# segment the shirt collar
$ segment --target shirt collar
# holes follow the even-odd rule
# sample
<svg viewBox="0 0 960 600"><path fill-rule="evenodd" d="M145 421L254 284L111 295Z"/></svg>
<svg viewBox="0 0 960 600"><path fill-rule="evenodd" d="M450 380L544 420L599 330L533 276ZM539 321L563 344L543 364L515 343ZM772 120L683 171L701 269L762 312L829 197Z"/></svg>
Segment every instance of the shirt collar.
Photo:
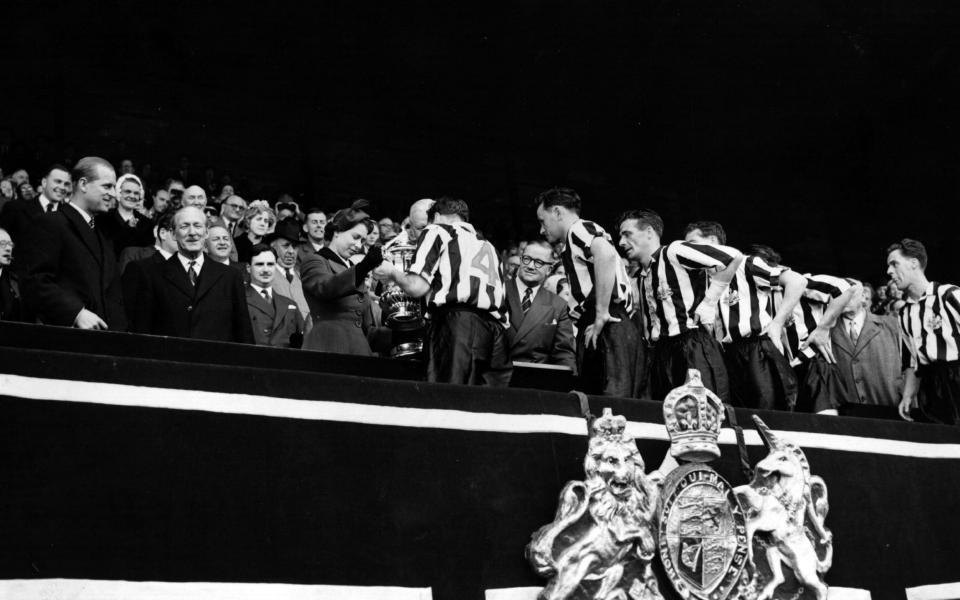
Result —
<svg viewBox="0 0 960 600"><path fill-rule="evenodd" d="M70 201L70 205L80 213L86 224L90 225L89 224L93 218L87 211L80 207L76 204Z"/></svg>
<svg viewBox="0 0 960 600"><path fill-rule="evenodd" d="M913 298L906 294L903 294L903 298L906 303L913 304L917 303L921 300L933 295L935 287L935 282L929 281L924 291L919 298Z"/></svg>
<svg viewBox="0 0 960 600"><path fill-rule="evenodd" d="M39 197L40 204L44 212L46 212L48 205L52 204L56 205L57 204L49 199L42 193Z"/></svg>
<svg viewBox="0 0 960 600"><path fill-rule="evenodd" d="M265 288L258 285L254 283L250 283L251 287L259 294L262 296L264 291L266 290L269 297L272 298L272 288Z"/></svg>
<svg viewBox="0 0 960 600"><path fill-rule="evenodd" d="M520 297L522 299L526 289L531 289L531 300L536 297L541 285L533 286L529 286L522 281L518 276L515 279L516 286Z"/></svg>
<svg viewBox="0 0 960 600"><path fill-rule="evenodd" d="M204 254L201 252L199 256L194 260L195 264L194 266L198 274L202 268L204 260ZM178 252L177 256L183 267L185 272L189 267L189 263L192 261L186 257Z"/></svg>
<svg viewBox="0 0 960 600"><path fill-rule="evenodd" d="M155 245L154 247L157 252L161 254L165 260L169 259L173 254L167 251L160 246L159 245Z"/></svg>
<svg viewBox="0 0 960 600"><path fill-rule="evenodd" d="M863 330L862 329L865 322L866 314L866 310L860 310L850 317L844 317L848 328L852 322L857 331Z"/></svg>

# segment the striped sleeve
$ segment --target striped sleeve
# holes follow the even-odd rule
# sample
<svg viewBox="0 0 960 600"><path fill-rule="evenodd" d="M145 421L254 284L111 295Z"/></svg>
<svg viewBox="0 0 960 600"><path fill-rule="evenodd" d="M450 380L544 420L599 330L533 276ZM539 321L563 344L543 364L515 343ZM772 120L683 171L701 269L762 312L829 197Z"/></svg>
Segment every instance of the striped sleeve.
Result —
<svg viewBox="0 0 960 600"><path fill-rule="evenodd" d="M916 369L918 365L917 352L911 333L906 328L909 318L909 305L904 305L900 310L897 317L901 348L901 370L903 371L909 368Z"/></svg>
<svg viewBox="0 0 960 600"><path fill-rule="evenodd" d="M744 267L747 276L753 279L758 287L766 289L771 289L779 286L780 282L780 277L783 272L790 269L780 266L772 266L767 263L761 258L757 256L752 256L747 259Z"/></svg>
<svg viewBox="0 0 960 600"><path fill-rule="evenodd" d="M725 268L734 261L738 253L735 249L725 246L687 242L673 242L668 248L668 258L673 262L689 270L708 270Z"/></svg>
<svg viewBox="0 0 960 600"><path fill-rule="evenodd" d="M828 275L805 275L808 284L803 293L804 297L823 304L827 304L834 298L841 296L845 291L851 287L850 283L841 278Z"/></svg>
<svg viewBox="0 0 960 600"><path fill-rule="evenodd" d="M407 273L418 275L425 279L427 283L431 284L439 266L441 257L447 244L443 238L445 233L441 227L434 225L430 225L423 232L419 240L413 261L407 269Z"/></svg>
<svg viewBox="0 0 960 600"><path fill-rule="evenodd" d="M945 307L952 315L954 322L960 323L960 290L957 286L949 285L943 295L943 303Z"/></svg>
<svg viewBox="0 0 960 600"><path fill-rule="evenodd" d="M584 255L585 259L589 260L592 256L591 250L591 246L595 238L600 237L606 237L606 233L604 229L592 221L580 220L571 227L569 234L569 242L575 245L581 249Z"/></svg>

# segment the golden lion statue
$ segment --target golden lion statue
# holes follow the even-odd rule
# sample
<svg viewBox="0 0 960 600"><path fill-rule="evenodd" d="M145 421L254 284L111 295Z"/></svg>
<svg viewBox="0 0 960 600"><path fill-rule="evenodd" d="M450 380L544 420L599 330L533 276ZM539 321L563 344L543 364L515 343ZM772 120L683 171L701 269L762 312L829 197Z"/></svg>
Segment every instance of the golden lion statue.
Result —
<svg viewBox="0 0 960 600"><path fill-rule="evenodd" d="M760 418L753 416L757 428L769 451L768 455L757 464L752 482L734 489L746 514L748 560L754 565L753 538L758 532L765 534L760 538L766 545L766 559L772 575L756 600L768 600L785 580L781 563L788 564L800 585L813 591L817 600L827 600L828 588L820 576L831 567L833 554L832 533L823 525L828 511L827 488L822 478L810 474L809 464L802 450L791 442L778 439Z"/></svg>
<svg viewBox="0 0 960 600"><path fill-rule="evenodd" d="M569 598L589 598L593 600L625 600L629 597L646 600L661 600L658 585L649 564L655 553L655 518L657 503L657 488L644 474L644 464L633 439L624 433L626 421L622 416L614 417L608 408L595 422L584 463L585 481L569 481L562 491L554 521L535 532L526 550L526 556L539 575L552 578L538 597L542 600L565 600Z"/></svg>

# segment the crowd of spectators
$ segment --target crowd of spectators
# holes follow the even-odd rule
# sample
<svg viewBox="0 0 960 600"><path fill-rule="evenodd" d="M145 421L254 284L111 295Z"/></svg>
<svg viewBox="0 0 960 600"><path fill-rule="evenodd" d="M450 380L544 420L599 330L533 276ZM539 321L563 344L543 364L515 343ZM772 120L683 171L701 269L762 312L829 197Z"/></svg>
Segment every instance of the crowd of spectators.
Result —
<svg viewBox="0 0 960 600"><path fill-rule="evenodd" d="M386 289L398 289L418 303L428 317L423 350L430 380L496 385L508 379L512 362L548 363L576 374L587 391L621 396L661 398L694 368L724 400L740 406L834 414L848 405L896 407L904 419L919 416L950 423L960 422L956 337L960 291L925 280L926 253L921 244L907 239L889 249L886 283L880 286L825 274L802 274L783 265L773 248L755 245L747 253L728 246L723 226L707 220L689 224L681 240L662 244L663 222L651 209L630 210L617 221L617 241L600 225L582 218L580 196L565 187L547 190L535 202L543 238L513 244L499 252L471 226L466 202L449 198L416 200L402 220L371 214L365 199L338 210L302 205L286 194L270 199L243 197L229 180L216 181L209 171L195 181L184 168L161 181L123 159L119 172L105 159L86 157L70 167L56 163L34 177L23 168L0 177L0 319L353 354L390 356L395 342L378 300Z"/></svg>

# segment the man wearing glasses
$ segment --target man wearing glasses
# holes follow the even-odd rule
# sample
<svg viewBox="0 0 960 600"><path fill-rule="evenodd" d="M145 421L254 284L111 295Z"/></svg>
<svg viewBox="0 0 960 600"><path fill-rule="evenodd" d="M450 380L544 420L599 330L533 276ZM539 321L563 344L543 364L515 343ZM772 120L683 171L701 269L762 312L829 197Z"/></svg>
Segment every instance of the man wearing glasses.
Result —
<svg viewBox="0 0 960 600"><path fill-rule="evenodd" d="M542 240L535 240L527 244L520 258L521 265L515 277L506 282L506 293L511 327L507 329L507 338L511 361L545 363L568 366L576 373L576 354L572 320L564 300L543 287L543 282L556 264L557 259L551 246Z"/></svg>

